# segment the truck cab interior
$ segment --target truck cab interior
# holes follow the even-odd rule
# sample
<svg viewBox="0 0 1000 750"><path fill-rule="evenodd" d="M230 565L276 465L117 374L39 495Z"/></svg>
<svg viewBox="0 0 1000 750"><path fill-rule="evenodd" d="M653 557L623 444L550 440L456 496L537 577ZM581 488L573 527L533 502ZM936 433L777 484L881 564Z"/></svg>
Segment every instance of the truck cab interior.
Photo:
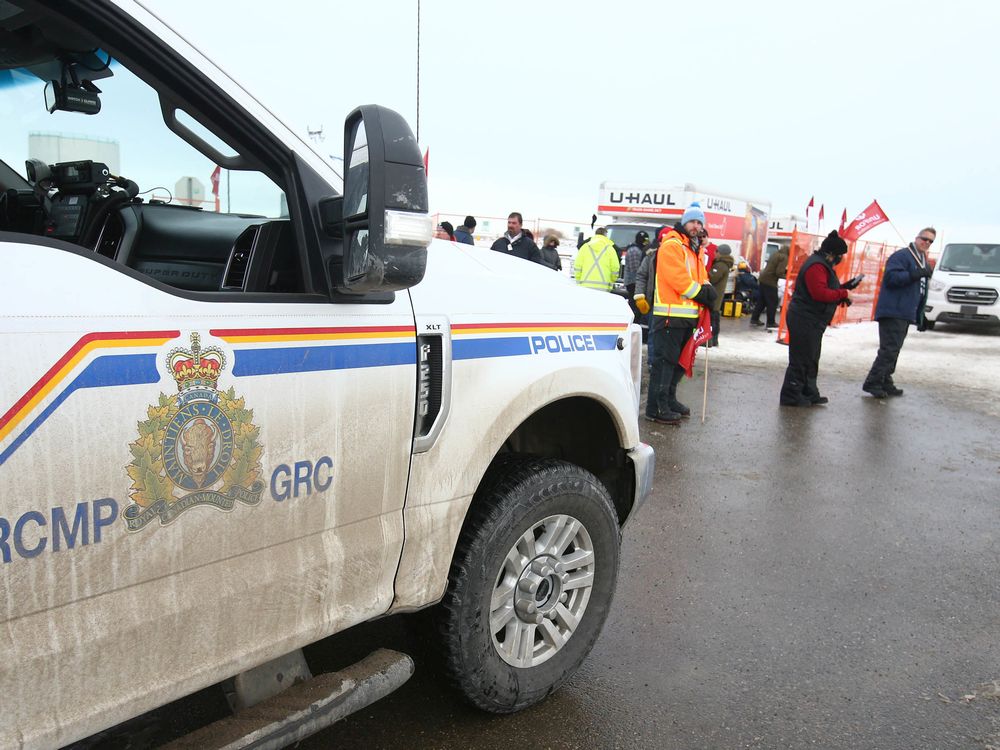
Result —
<svg viewBox="0 0 1000 750"><path fill-rule="evenodd" d="M4 2L0 16L0 108L6 114L0 121L0 232L8 241L17 235L55 240L98 255L168 287L193 293L236 292L286 295L309 291L303 254L295 238L284 190L260 168L244 159L227 158L229 170L209 156L235 151L192 116L168 104L167 96L105 51L100 41L31 8Z"/></svg>

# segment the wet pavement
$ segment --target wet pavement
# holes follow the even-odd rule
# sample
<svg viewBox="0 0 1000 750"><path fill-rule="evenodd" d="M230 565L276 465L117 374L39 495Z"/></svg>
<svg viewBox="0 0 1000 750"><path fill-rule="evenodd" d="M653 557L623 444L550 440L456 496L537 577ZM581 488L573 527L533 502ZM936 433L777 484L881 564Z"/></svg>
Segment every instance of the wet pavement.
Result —
<svg viewBox="0 0 1000 750"><path fill-rule="evenodd" d="M302 748L880 748L1000 748L1000 536L1000 419L987 415L961 393L908 386L904 397L882 402L863 396L856 382L821 375L820 383L831 404L809 409L778 408L780 368L722 369L711 372L708 420L700 423L702 380L684 381L680 396L696 413L679 428L642 423L643 436L658 451L654 494L625 531L618 592L602 636L577 676L544 703L514 716L493 717L468 707L448 688L436 666L422 615L389 618L347 631L306 651L314 670L337 668L381 646L404 650L416 658L417 674L397 693L298 745Z"/></svg>
<svg viewBox="0 0 1000 750"><path fill-rule="evenodd" d="M1000 421L930 391L908 388L904 397L883 403L861 395L856 382L821 380L831 404L810 409L778 408L779 370L759 370L711 373L710 417L701 425L698 414L678 428L643 425L644 437L658 450L655 494L626 530L617 598L603 634L585 665L566 687L535 708L514 716L492 717L464 707L440 679L414 632L389 620L375 625L396 635L418 658L417 674L396 694L301 745L305 747L510 748L1000 748L1000 701L989 684L1000 677ZM681 397L692 406L701 402L701 380L684 382Z"/></svg>

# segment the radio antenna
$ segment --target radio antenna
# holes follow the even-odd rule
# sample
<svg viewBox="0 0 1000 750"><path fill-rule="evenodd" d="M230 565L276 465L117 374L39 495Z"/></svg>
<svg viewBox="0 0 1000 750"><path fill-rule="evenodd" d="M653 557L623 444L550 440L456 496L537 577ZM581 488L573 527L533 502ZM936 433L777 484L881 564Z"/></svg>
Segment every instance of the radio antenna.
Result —
<svg viewBox="0 0 1000 750"><path fill-rule="evenodd" d="M420 46L420 31L421 9L421 1L417 0L417 23L416 58L416 140L419 146L420 140Z"/></svg>

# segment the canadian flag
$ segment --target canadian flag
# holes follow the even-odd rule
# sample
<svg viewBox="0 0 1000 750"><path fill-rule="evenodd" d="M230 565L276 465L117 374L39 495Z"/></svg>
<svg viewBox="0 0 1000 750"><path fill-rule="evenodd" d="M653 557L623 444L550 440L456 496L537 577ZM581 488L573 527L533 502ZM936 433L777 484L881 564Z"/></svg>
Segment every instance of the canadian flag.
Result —
<svg viewBox="0 0 1000 750"><path fill-rule="evenodd" d="M847 219L846 208L844 208L842 215L838 232L842 238L845 230L845 226Z"/></svg>
<svg viewBox="0 0 1000 750"><path fill-rule="evenodd" d="M824 219L824 204L821 204L818 217L819 222L822 222Z"/></svg>
<svg viewBox="0 0 1000 750"><path fill-rule="evenodd" d="M217 199L219 196L219 191L221 172L221 166L216 166L211 175L212 193Z"/></svg>
<svg viewBox="0 0 1000 750"><path fill-rule="evenodd" d="M885 222L889 221L885 213L874 199L871 204L857 216L853 220L844 231L840 233L842 238L847 241L854 241L873 228Z"/></svg>
<svg viewBox="0 0 1000 750"><path fill-rule="evenodd" d="M814 196L812 196L806 207L806 215L808 219L810 208L814 207Z"/></svg>

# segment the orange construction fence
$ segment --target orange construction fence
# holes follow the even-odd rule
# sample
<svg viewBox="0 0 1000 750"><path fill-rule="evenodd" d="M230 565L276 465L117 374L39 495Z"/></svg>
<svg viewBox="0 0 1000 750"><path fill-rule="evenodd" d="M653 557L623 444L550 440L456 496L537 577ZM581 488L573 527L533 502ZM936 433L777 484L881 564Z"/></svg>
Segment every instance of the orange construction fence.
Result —
<svg viewBox="0 0 1000 750"><path fill-rule="evenodd" d="M866 276L856 289L850 293L852 303L850 307L838 307L831 324L835 326L846 323L854 323L872 320L877 302L885 261L895 248L886 244L858 240L848 244L848 252L844 261L836 267L838 277L842 283L862 273ZM778 339L782 343L788 343L788 334L786 314L795 286L795 281L802 264L821 244L823 236L802 232L795 228L792 235L784 295L782 300Z"/></svg>

